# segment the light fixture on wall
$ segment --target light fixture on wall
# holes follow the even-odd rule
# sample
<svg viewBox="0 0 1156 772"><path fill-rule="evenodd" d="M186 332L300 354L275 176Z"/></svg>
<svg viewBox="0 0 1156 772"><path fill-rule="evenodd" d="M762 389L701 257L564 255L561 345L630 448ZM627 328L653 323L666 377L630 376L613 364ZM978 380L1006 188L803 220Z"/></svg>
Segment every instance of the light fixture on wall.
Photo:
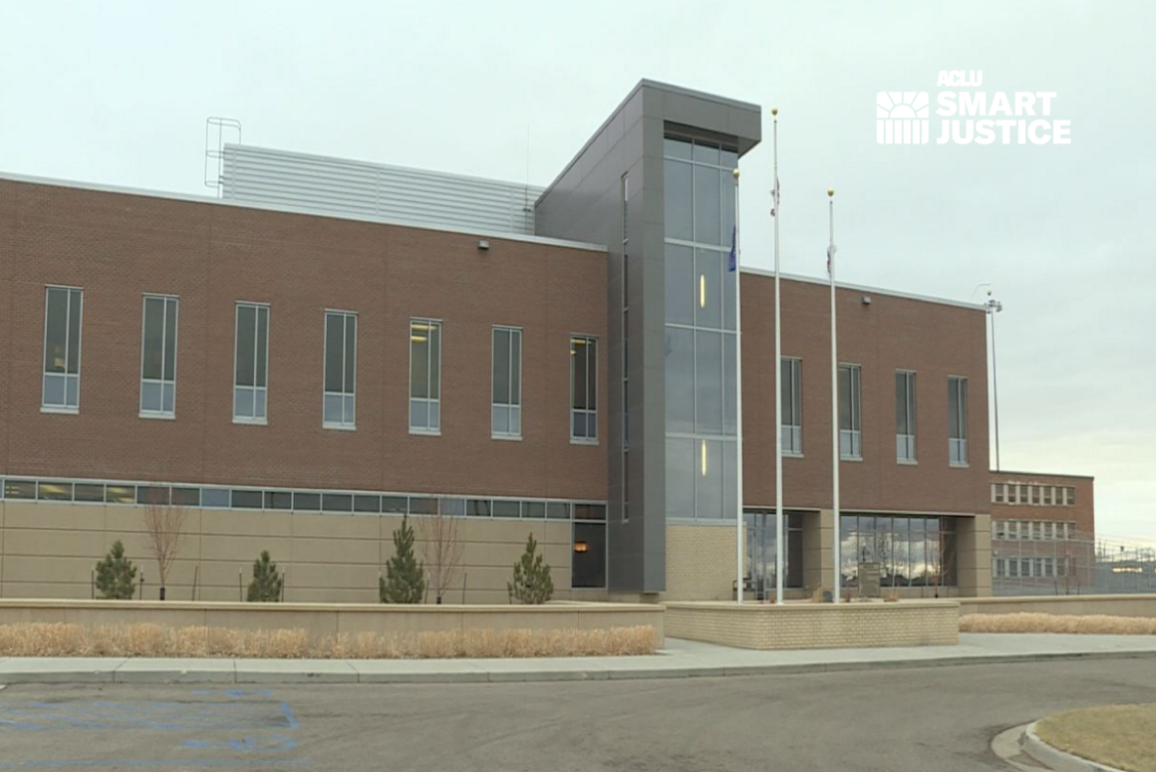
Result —
<svg viewBox="0 0 1156 772"><path fill-rule="evenodd" d="M862 305L871 305L872 301L871 296L867 295L862 295L861 299Z"/></svg>
<svg viewBox="0 0 1156 772"><path fill-rule="evenodd" d="M584 553L588 552L588 543L584 541L578 541L574 543L574 553Z"/></svg>
<svg viewBox="0 0 1156 772"><path fill-rule="evenodd" d="M481 251L488 251L490 247L489 241L484 239L478 241L477 248Z"/></svg>

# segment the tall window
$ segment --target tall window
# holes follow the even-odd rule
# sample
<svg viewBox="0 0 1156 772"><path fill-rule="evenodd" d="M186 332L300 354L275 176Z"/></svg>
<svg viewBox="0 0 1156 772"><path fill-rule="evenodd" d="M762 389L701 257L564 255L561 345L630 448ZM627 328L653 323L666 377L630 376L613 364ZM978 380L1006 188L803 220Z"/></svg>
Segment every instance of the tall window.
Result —
<svg viewBox="0 0 1156 772"><path fill-rule="evenodd" d="M409 424L411 432L424 433L440 433L440 376L441 354L440 348L441 322L427 319L413 319L410 324L410 383Z"/></svg>
<svg viewBox="0 0 1156 772"><path fill-rule="evenodd" d="M357 315L351 312L327 311L325 317L324 390L323 422L325 427L351 429L355 427L355 395Z"/></svg>
<svg viewBox="0 0 1156 772"><path fill-rule="evenodd" d="M801 359L782 358L781 362L782 396L781 412L782 428L782 449L785 454L801 455L803 451L802 447L801 384Z"/></svg>
<svg viewBox="0 0 1156 772"><path fill-rule="evenodd" d="M740 508L737 499L737 423L736 294L738 274L727 269L734 224L735 180L733 174L738 165L737 148L694 137L664 137L663 210L664 231L666 500L667 518L712 521L737 518Z"/></svg>
<svg viewBox="0 0 1156 772"><path fill-rule="evenodd" d="M46 291L44 367L42 394L42 408L49 411L77 412L79 405L80 352L83 296L82 290L74 288L48 287Z"/></svg>
<svg viewBox="0 0 1156 772"><path fill-rule="evenodd" d="M951 464L963 466L968 464L967 433L967 378L953 376L948 378L949 432L949 460Z"/></svg>
<svg viewBox="0 0 1156 772"><path fill-rule="evenodd" d="M897 371L896 376L896 424L897 446L897 461L914 462L916 458L916 413L915 390L915 373L908 371Z"/></svg>
<svg viewBox="0 0 1156 772"><path fill-rule="evenodd" d="M861 406L861 368L857 365L840 365L839 370L839 390L840 454L842 458L858 459L862 457L860 412Z"/></svg>
<svg viewBox="0 0 1156 772"><path fill-rule="evenodd" d="M591 337L575 336L570 339L571 371L571 439L580 442L597 442L597 340Z"/></svg>
<svg viewBox="0 0 1156 772"><path fill-rule="evenodd" d="M236 308L234 396L234 422L263 423L267 422L267 402L269 306L265 304L238 303Z"/></svg>
<svg viewBox="0 0 1156 772"><path fill-rule="evenodd" d="M175 398L178 308L178 298L170 296L145 295L144 299L142 333L142 362L140 404L140 416L145 417L165 417L170 418L175 416Z"/></svg>
<svg viewBox="0 0 1156 772"><path fill-rule="evenodd" d="M521 437L521 353L522 331L516 328L494 327L493 332L492 380L492 434L496 437Z"/></svg>

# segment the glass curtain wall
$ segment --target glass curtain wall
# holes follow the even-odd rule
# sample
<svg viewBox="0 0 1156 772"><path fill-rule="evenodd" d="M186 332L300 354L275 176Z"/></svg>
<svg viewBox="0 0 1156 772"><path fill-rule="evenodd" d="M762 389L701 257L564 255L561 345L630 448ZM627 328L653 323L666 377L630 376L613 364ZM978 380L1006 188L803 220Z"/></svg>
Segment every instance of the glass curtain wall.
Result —
<svg viewBox="0 0 1156 772"><path fill-rule="evenodd" d="M957 586L956 519L948 517L907 517L884 515L846 515L841 517L841 569L844 586L857 587L859 563L880 562L882 588Z"/></svg>
<svg viewBox="0 0 1156 772"><path fill-rule="evenodd" d="M737 150L719 144L667 135L664 148L665 256L665 374L666 378L667 518L713 520L737 516L736 307L737 274L727 270L734 225L734 171L737 165Z"/></svg>

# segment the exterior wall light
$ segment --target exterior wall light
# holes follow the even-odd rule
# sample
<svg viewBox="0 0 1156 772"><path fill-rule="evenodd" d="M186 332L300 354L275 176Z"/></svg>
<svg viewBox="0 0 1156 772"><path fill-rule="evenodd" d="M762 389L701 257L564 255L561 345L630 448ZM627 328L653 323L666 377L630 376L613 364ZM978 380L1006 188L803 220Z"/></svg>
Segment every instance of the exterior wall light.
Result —
<svg viewBox="0 0 1156 772"><path fill-rule="evenodd" d="M488 251L490 247L489 241L484 239L478 241L477 248L481 251Z"/></svg>

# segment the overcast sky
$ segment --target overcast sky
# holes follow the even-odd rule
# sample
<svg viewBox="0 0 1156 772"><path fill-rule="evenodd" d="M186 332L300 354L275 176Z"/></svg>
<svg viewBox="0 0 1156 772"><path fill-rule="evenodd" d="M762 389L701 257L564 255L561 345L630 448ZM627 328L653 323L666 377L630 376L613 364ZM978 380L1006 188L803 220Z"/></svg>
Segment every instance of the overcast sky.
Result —
<svg viewBox="0 0 1156 772"><path fill-rule="evenodd" d="M840 279L978 303L977 285L989 281L1006 309L997 319L1003 468L1095 475L1098 531L1156 540L1156 215L1155 92L1150 34L1156 27L1156 4L1148 2L631 2L263 2L6 2L0 5L0 171L201 194L205 118L212 114L239 118L248 144L525 181L529 134L529 182L547 185L640 78L647 77L757 103L768 109L779 108L783 267L791 273L823 275L826 234L825 187L836 187ZM1071 119L1071 145L937 145L936 74L951 69L983 72L982 92L1052 91L1052 118ZM914 146L875 143L875 95L884 89L932 93L932 143ZM770 141L743 158L744 261L770 266Z"/></svg>

